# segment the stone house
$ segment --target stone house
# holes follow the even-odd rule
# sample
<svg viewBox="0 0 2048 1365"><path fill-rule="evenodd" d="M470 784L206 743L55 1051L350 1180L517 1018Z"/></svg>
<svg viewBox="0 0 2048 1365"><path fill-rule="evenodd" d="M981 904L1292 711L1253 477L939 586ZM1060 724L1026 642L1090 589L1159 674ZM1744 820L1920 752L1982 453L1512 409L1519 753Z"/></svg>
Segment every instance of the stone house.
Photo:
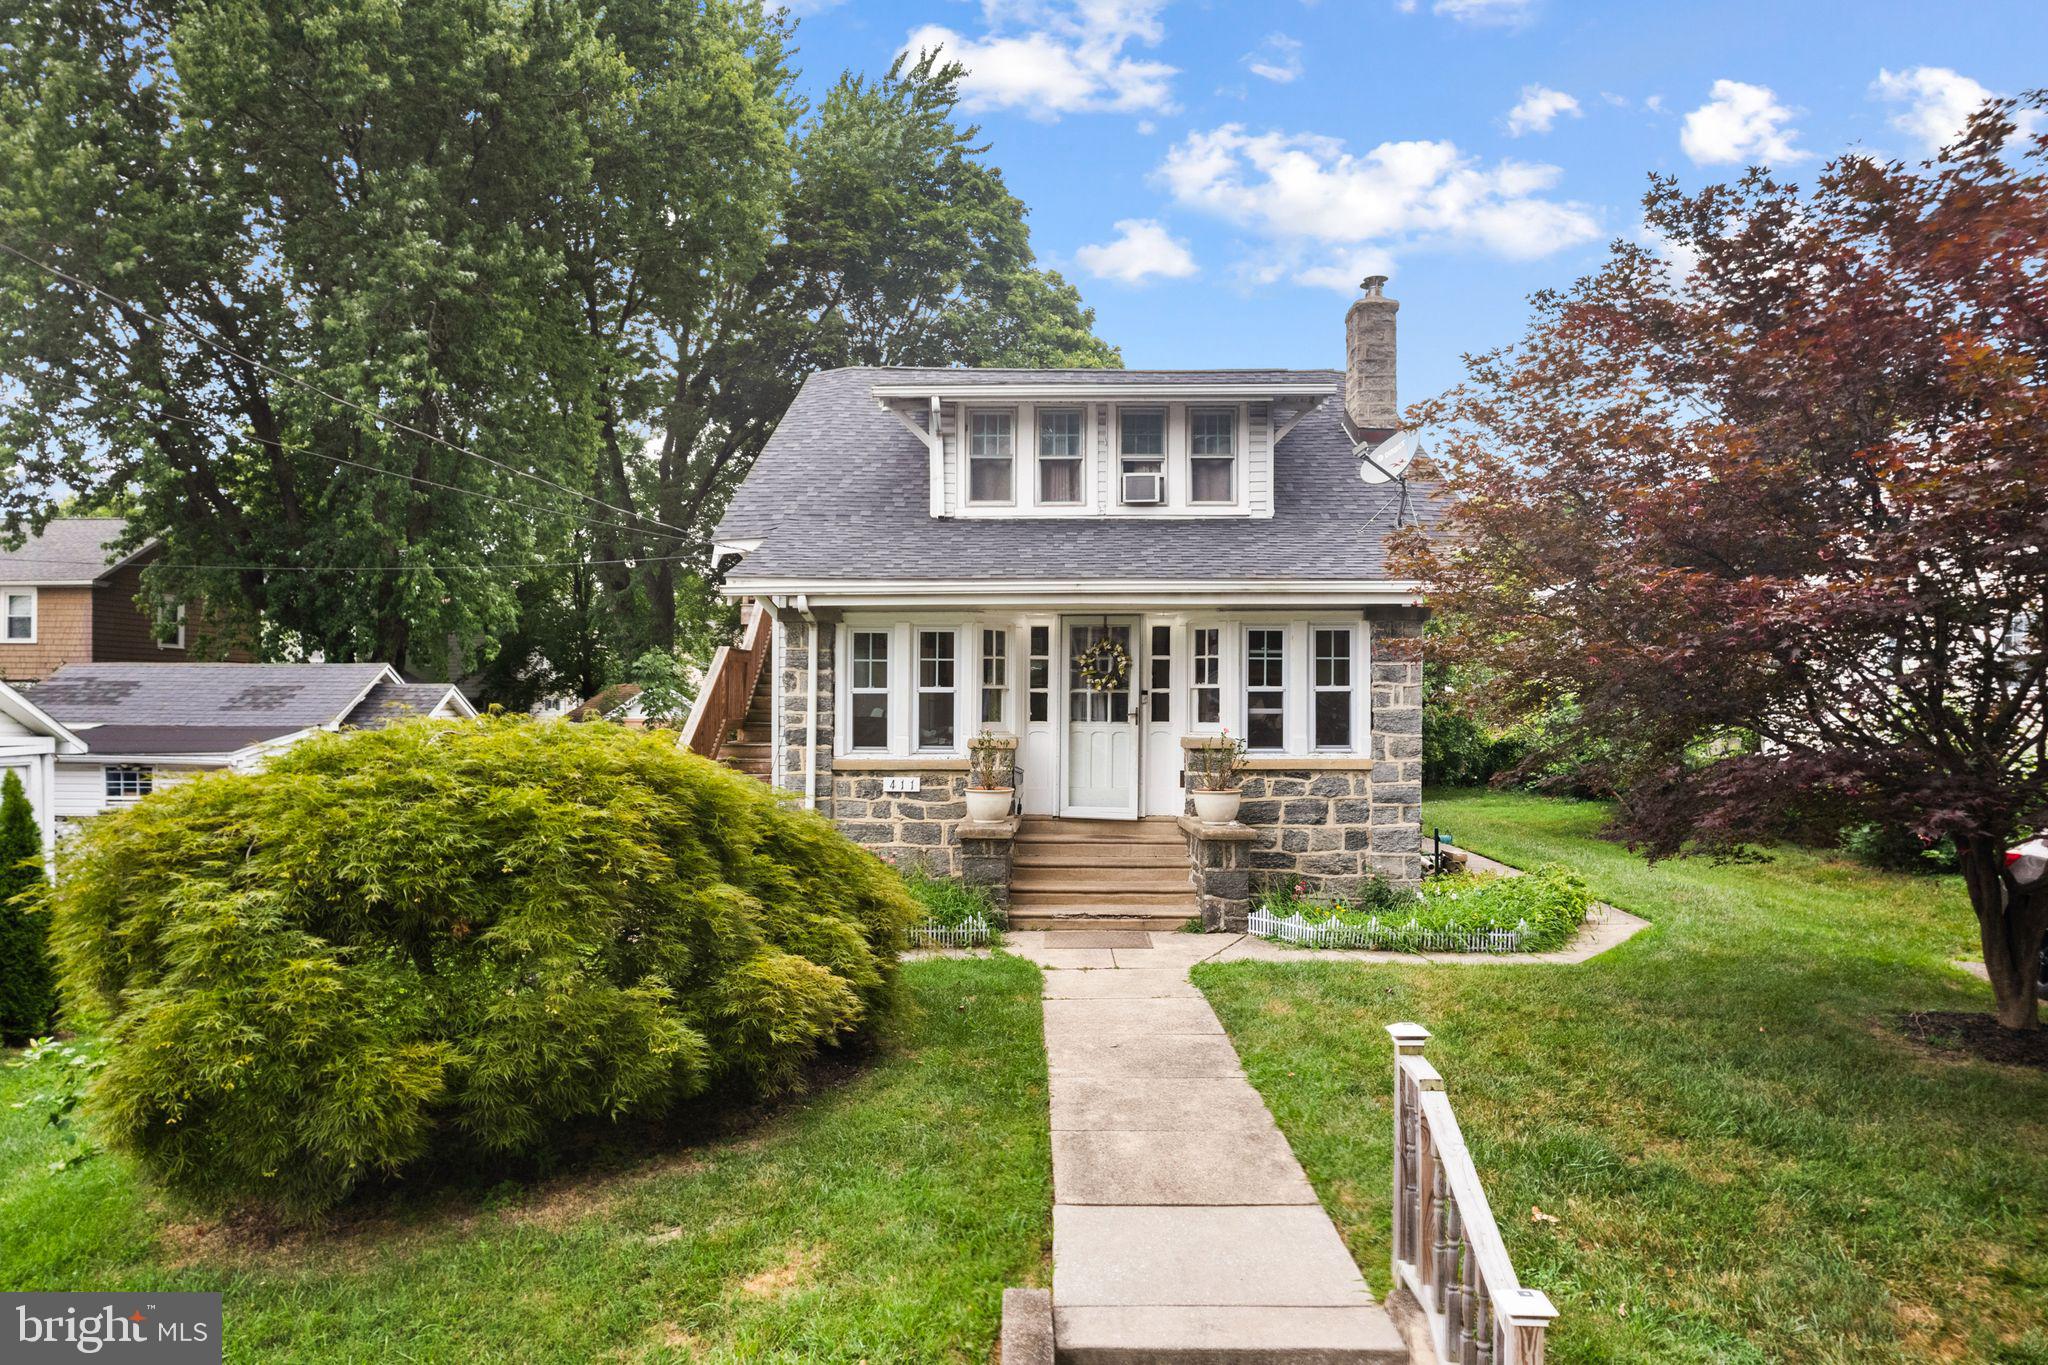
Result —
<svg viewBox="0 0 2048 1365"><path fill-rule="evenodd" d="M1413 884L1420 867L1421 601L1417 585L1389 572L1386 539L1401 519L1433 516L1430 499L1361 478L1361 465L1396 435L1395 310L1374 276L1346 314L1344 370L1078 371L850 368L810 376L732 502L716 534L727 594L751 600L771 624L720 656L686 735L699 750L766 757L775 783L883 856L985 881L1008 895L1014 924L1065 921L1240 924L1255 880L1282 876L1341 891L1370 873ZM1185 777L1189 752L1241 735L1249 750L1238 821L1210 827L1192 818ZM963 802L969 740L986 731L1015 743L1017 810L1001 822L968 822Z"/></svg>

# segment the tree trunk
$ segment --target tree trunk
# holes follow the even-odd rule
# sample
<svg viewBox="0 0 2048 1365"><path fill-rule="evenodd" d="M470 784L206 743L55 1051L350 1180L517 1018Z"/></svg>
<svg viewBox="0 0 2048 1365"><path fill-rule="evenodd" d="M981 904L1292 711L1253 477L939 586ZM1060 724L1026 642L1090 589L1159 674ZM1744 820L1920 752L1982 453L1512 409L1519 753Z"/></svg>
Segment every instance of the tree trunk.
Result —
<svg viewBox="0 0 2048 1365"><path fill-rule="evenodd" d="M2040 1027L2037 987L2038 960L2048 922L2048 897L2012 885L2004 870L2004 851L1997 840L1981 836L1958 841L1961 866L1978 921L1986 968L1994 994L1996 1017L2001 1025L2016 1030L2031 1030Z"/></svg>

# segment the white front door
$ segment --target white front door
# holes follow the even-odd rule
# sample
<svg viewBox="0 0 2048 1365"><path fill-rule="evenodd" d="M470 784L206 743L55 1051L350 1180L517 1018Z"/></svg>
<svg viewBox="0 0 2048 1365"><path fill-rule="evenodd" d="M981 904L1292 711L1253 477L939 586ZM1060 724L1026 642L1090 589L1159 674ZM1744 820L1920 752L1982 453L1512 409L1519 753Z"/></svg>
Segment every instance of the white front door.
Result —
<svg viewBox="0 0 2048 1365"><path fill-rule="evenodd" d="M1139 726L1133 705L1133 684L1141 666L1134 620L1127 618L1096 619L1092 621L1070 619L1062 623L1066 678L1065 745L1061 814L1076 817L1135 818L1138 812ZM1130 662L1120 687L1098 690L1082 682L1079 658L1107 639L1119 645Z"/></svg>

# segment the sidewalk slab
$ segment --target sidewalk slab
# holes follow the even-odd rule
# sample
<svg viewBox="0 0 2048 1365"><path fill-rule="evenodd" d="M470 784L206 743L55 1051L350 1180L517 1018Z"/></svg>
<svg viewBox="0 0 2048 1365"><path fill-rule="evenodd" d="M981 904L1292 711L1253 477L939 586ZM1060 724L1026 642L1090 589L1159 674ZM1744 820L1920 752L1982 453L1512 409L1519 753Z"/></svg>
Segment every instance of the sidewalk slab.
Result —
<svg viewBox="0 0 2048 1365"><path fill-rule="evenodd" d="M1279 1138L1278 1129L1259 1094L1247 1083L1235 1078L1107 1078L1061 1074L1050 1081L1051 1130L1186 1133L1212 1130L1240 1134L1263 1132Z"/></svg>
<svg viewBox="0 0 2048 1365"><path fill-rule="evenodd" d="M1170 998L1205 1000L1182 969L1122 969L1107 971L1052 971L1045 975L1044 997L1047 1001L1073 999L1139 999Z"/></svg>
<svg viewBox="0 0 2048 1365"><path fill-rule="evenodd" d="M1149 1207L1054 1204L1055 1261L1052 1292L1057 1307L1235 1305L1274 1307L1372 1307L1374 1299L1330 1220L1319 1205L1267 1207Z"/></svg>
<svg viewBox="0 0 2048 1365"><path fill-rule="evenodd" d="M1059 1131L1052 1134L1053 1173L1059 1200L1066 1205L1233 1206L1303 1205L1321 1212L1315 1193L1287 1144L1268 1125L1243 1131Z"/></svg>
<svg viewBox="0 0 2048 1365"><path fill-rule="evenodd" d="M1169 1306L1055 1308L1056 1335L1063 1365L1123 1365L1144 1359L1197 1361L1226 1358L1235 1365L1408 1365L1411 1353L1387 1314L1379 1308L1310 1308Z"/></svg>
<svg viewBox="0 0 2048 1365"><path fill-rule="evenodd" d="M1139 1078L1242 1077L1242 1069L1228 1039L1219 1034L1184 1034L1129 1037L1062 1037L1047 1031L1048 1068L1052 1075L1080 1075Z"/></svg>
<svg viewBox="0 0 2048 1365"><path fill-rule="evenodd" d="M1134 1033L1223 1033L1222 1025L1206 1001L1198 998L1160 998L1076 1000L1054 999L1044 1001L1045 1029L1049 1038L1056 1032L1064 1036L1113 1035L1127 1036Z"/></svg>

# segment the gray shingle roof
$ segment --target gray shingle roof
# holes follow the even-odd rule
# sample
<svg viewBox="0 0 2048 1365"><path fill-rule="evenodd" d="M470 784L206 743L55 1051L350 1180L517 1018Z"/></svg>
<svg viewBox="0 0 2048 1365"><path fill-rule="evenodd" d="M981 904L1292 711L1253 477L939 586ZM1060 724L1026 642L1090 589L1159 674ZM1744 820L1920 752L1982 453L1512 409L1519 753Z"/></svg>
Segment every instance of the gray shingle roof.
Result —
<svg viewBox="0 0 2048 1365"><path fill-rule="evenodd" d="M233 730L244 735L243 743L334 723L376 682L389 676L388 667L380 664L95 663L65 665L29 692L30 700L77 733L91 750L115 752L102 743L101 725L126 730L174 728Z"/></svg>
<svg viewBox="0 0 2048 1365"><path fill-rule="evenodd" d="M457 690L452 683L400 683L382 682L373 687L344 720L344 724L360 729L378 729L404 719L429 715Z"/></svg>
<svg viewBox="0 0 2048 1365"><path fill-rule="evenodd" d="M93 581L108 572L117 557L110 548L126 530L126 519L115 517L54 519L17 549L10 550L0 545L0 582L25 584Z"/></svg>
<svg viewBox="0 0 2048 1365"><path fill-rule="evenodd" d="M920 375L987 377L990 371L911 371L858 368L815 373L806 381L731 504L718 530L718 540L761 540L728 577L735 584L764 579L902 579L927 581L1057 579L1375 580L1388 577L1384 539L1395 523L1399 489L1361 483L1336 401L1327 401L1299 422L1276 449L1273 518L1104 518L934 519L930 516L927 454L922 442L872 398L873 386ZM1275 374L1342 380L1332 371L1203 371L1204 382L1245 382L1248 388ZM1441 510L1424 484L1411 488L1411 511L1431 523ZM1004 371L1036 380L1100 373L1128 377L1132 372Z"/></svg>
<svg viewBox="0 0 2048 1365"><path fill-rule="evenodd" d="M232 754L244 747L294 731L280 731L268 726L98 725L79 733L93 755L211 755Z"/></svg>
<svg viewBox="0 0 2048 1365"><path fill-rule="evenodd" d="M1187 385L1243 384L1248 387L1272 384L1317 384L1340 387L1344 380L1342 372L1333 370L1243 369L1157 370L966 368L869 367L856 370L831 371L827 374L861 373L869 376L870 387L909 384L956 387L1058 383L1084 387L1138 387L1153 388Z"/></svg>

